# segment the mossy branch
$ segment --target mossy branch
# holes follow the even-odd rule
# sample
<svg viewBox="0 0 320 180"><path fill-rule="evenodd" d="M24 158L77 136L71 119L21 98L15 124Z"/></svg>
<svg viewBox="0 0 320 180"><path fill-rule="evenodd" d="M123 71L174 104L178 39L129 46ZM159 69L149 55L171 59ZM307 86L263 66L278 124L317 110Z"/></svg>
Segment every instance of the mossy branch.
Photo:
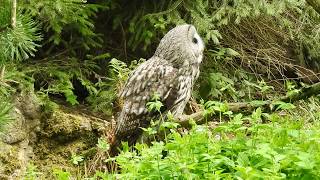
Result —
<svg viewBox="0 0 320 180"><path fill-rule="evenodd" d="M177 118L176 123L179 123L182 127L186 127L190 126L189 121L191 119L192 119L198 124L202 124L206 122L204 116L204 111L199 111L190 115L183 115ZM254 109L252 108L256 108L259 107L259 105L255 105L251 104L253 103L246 102L242 102L240 103L228 103L228 110L233 111L231 112L249 111ZM267 102L262 105L261 104L260 106L267 106L271 104L271 101L265 101Z"/></svg>
<svg viewBox="0 0 320 180"><path fill-rule="evenodd" d="M259 107L263 107L268 108L273 102L278 100L284 102L290 102L292 103L299 100L304 100L312 96L320 94L320 82L310 86L301 88L301 89L297 91L297 92L287 96L284 96L280 98L273 101L269 100L265 101L262 104L258 105L249 102L233 103L227 103L230 111L235 112L247 111L251 111L255 108ZM197 124L201 124L205 123L204 112L205 111L201 111L188 115L183 115L179 117L176 121L178 123L183 127L187 127L190 126L189 121L191 119L193 119ZM275 108L270 109L269 107L270 111L275 111L279 109Z"/></svg>
<svg viewBox="0 0 320 180"><path fill-rule="evenodd" d="M312 96L320 94L320 82L314 84L313 85L301 88L300 90L295 93L291 94L290 96L286 96L280 99L281 101L286 102L294 102L300 100L304 100Z"/></svg>

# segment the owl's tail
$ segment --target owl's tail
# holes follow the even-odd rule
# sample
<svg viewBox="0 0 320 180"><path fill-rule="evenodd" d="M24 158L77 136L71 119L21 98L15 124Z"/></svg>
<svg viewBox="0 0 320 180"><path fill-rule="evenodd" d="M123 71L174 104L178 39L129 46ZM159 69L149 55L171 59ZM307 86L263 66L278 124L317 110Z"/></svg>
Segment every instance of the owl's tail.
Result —
<svg viewBox="0 0 320 180"><path fill-rule="evenodd" d="M110 144L109 155L110 157L114 157L118 155L120 151L119 150L120 143L116 138L114 135L113 138L111 140Z"/></svg>
<svg viewBox="0 0 320 180"><path fill-rule="evenodd" d="M120 150L122 141L128 142L129 147L130 146L133 146L135 144L142 134L142 130L141 129L137 129L135 133L130 133L130 135L127 134L127 136L123 136L123 134L121 134L114 132L113 138L111 139L109 153L110 157L112 157L116 156L120 153L121 149Z"/></svg>

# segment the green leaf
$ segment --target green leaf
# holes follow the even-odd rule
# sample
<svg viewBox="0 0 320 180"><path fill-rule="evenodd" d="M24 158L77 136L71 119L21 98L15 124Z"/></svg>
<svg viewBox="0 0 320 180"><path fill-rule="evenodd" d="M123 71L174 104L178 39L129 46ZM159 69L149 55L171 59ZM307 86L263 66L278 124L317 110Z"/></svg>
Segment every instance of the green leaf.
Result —
<svg viewBox="0 0 320 180"><path fill-rule="evenodd" d="M67 171L65 171L58 169L54 169L53 172L55 176L58 180L67 180L71 179L71 173Z"/></svg>
<svg viewBox="0 0 320 180"><path fill-rule="evenodd" d="M80 103L77 101L77 96L72 93L74 92L66 91L65 93L66 101L70 103L71 105L75 105Z"/></svg>
<svg viewBox="0 0 320 180"><path fill-rule="evenodd" d="M157 133L157 131L151 127L147 127L149 128L140 128L149 135L153 135Z"/></svg>
<svg viewBox="0 0 320 180"><path fill-rule="evenodd" d="M272 103L272 104L277 105L277 106L276 110L281 110L279 109L284 110L288 110L296 108L295 105L291 104L293 103L288 103L280 101L277 101Z"/></svg>
<svg viewBox="0 0 320 180"><path fill-rule="evenodd" d="M268 104L268 101L254 100L250 102L250 105L254 107L258 107Z"/></svg>
<svg viewBox="0 0 320 180"><path fill-rule="evenodd" d="M109 150L110 146L104 139L100 138L98 138L98 142L97 147L102 150L106 152Z"/></svg>
<svg viewBox="0 0 320 180"><path fill-rule="evenodd" d="M242 120L243 115L240 113L238 114L233 118L232 123L240 125L242 125L243 121Z"/></svg>
<svg viewBox="0 0 320 180"><path fill-rule="evenodd" d="M238 57L236 56L240 56L240 54L234 50L230 48L226 48L226 53L231 56Z"/></svg>
<svg viewBox="0 0 320 180"><path fill-rule="evenodd" d="M262 111L260 107L258 108L253 112L251 116L254 121L262 120L261 119Z"/></svg>
<svg viewBox="0 0 320 180"><path fill-rule="evenodd" d="M80 156L73 154L71 160L74 165L80 165L78 164L84 160L84 157L82 156Z"/></svg>

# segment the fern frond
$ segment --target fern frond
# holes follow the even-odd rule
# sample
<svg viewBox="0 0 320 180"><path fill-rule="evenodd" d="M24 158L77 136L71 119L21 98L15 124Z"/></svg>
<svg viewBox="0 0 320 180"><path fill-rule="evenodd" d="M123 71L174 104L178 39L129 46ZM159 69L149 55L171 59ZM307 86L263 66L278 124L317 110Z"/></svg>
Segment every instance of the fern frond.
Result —
<svg viewBox="0 0 320 180"><path fill-rule="evenodd" d="M82 0L58 0L54 1L50 0L32 0L34 1L22 2L22 9L26 10L30 14L41 22L46 32L54 32L49 38L49 42L52 42L57 45L63 43L67 45L71 43L73 45L80 45L88 50L92 47L100 47L101 40L98 35L94 31L94 23L93 19L98 11L100 9L104 7L96 4L89 4ZM65 37L61 36L62 33L67 34L68 38L68 43ZM74 32L80 35L78 36L73 36ZM73 37L78 37L80 38L73 39Z"/></svg>

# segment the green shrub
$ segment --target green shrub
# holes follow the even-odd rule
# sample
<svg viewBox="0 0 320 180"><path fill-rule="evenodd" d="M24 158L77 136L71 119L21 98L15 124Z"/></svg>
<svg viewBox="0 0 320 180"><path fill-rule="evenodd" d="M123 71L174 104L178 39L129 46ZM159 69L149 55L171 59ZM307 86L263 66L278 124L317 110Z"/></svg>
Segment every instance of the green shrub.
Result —
<svg viewBox="0 0 320 180"><path fill-rule="evenodd" d="M308 179L312 178L316 179L320 177L320 146L318 142L320 138L319 124L314 124L311 128L307 126L304 119L288 115L283 117L277 114L271 114L269 115L258 111L249 116L236 115L228 122L220 124L217 128L210 128L210 126L202 125L195 126L187 133L183 135L174 130L168 137L167 143L161 142L154 142L151 147L141 144L135 145L135 151L124 151L115 159L121 169L120 173L112 175L114 178L129 179L240 179ZM261 121L262 116L267 116L270 123L264 124ZM320 119L316 119L318 123Z"/></svg>

